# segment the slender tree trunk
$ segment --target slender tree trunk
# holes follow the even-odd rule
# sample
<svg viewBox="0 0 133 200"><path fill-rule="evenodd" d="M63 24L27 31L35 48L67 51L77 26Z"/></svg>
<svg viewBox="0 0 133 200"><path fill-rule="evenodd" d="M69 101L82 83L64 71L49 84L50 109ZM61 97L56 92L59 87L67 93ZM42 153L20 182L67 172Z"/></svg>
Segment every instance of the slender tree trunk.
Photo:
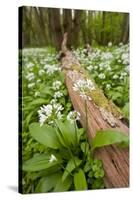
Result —
<svg viewBox="0 0 133 200"><path fill-rule="evenodd" d="M106 13L107 12L103 11L102 16L102 24L101 37L101 42L104 46L105 44L105 23L106 17Z"/></svg>
<svg viewBox="0 0 133 200"><path fill-rule="evenodd" d="M68 46L70 49L72 42L72 10L68 9L64 9L63 12L63 29L64 33L67 32L68 33L69 43L68 41Z"/></svg>
<svg viewBox="0 0 133 200"><path fill-rule="evenodd" d="M123 16L122 30L122 41L124 44L128 42L129 38L129 14L128 13L124 13Z"/></svg>
<svg viewBox="0 0 133 200"><path fill-rule="evenodd" d="M49 30L51 37L52 42L54 46L55 46L57 50L59 50L61 45L62 37L61 21L60 16L60 9L53 8L51 9L52 8L48 9L49 19Z"/></svg>
<svg viewBox="0 0 133 200"><path fill-rule="evenodd" d="M80 43L79 38L80 40L79 34L80 36L80 32L81 28L80 30L81 24L80 23L81 11L79 10L74 10L74 14L73 25L73 43L74 47L78 47L79 43Z"/></svg>

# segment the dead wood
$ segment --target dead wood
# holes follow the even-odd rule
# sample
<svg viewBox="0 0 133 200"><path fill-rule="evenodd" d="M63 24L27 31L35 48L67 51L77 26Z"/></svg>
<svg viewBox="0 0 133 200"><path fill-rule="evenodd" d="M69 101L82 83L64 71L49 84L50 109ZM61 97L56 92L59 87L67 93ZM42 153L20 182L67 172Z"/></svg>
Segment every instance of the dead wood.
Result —
<svg viewBox="0 0 133 200"><path fill-rule="evenodd" d="M126 134L129 134L129 129L122 121L123 116L117 107L105 97L102 91L96 85L96 91L88 95L92 97L86 99L87 110L88 134L87 132L89 143L94 138L97 130L108 129L115 129L120 130ZM129 149L123 149L119 148L115 145L110 145L110 146L102 148L95 150L95 157L102 160L105 172L105 176L104 180L107 188L128 187L129 185ZM65 80L68 90L74 109L80 113L81 117L80 121L83 127L86 128L86 120L85 101L78 92L73 90L73 86L76 81L80 79L85 79L89 78L92 80L91 76L88 74L86 72L75 57L72 52L68 50L66 45L67 43L67 33L65 33L63 42L62 43L62 52L64 55L61 60L62 64L62 69L65 73Z"/></svg>

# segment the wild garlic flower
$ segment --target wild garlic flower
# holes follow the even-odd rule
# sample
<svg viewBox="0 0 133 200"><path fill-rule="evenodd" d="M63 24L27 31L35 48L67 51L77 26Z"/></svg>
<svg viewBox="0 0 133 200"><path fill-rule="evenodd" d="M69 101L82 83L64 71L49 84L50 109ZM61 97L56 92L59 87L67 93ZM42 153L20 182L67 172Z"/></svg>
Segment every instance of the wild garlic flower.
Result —
<svg viewBox="0 0 133 200"><path fill-rule="evenodd" d="M76 111L70 111L67 116L67 120L68 120L72 123L74 123L74 121L79 120L80 120L80 113Z"/></svg>
<svg viewBox="0 0 133 200"><path fill-rule="evenodd" d="M111 86L110 84L107 84L106 87L108 90L112 87Z"/></svg>
<svg viewBox="0 0 133 200"><path fill-rule="evenodd" d="M50 158L49 159L50 164L51 163L58 160L57 159L55 156L56 155L51 154Z"/></svg>
<svg viewBox="0 0 133 200"><path fill-rule="evenodd" d="M97 76L101 79L105 79L105 74L103 73L101 73Z"/></svg>
<svg viewBox="0 0 133 200"><path fill-rule="evenodd" d="M39 111L38 109L39 119L40 126L41 126L45 123L47 122L48 124L52 124L54 119L61 119L63 116L61 113L62 110L64 109L62 105L53 101L52 100L52 104L44 105L42 107L41 106Z"/></svg>
<svg viewBox="0 0 133 200"><path fill-rule="evenodd" d="M50 75L52 75L54 72L59 71L60 71L59 67L56 65L48 65L48 64L44 66L44 70L45 69L47 74Z"/></svg>
<svg viewBox="0 0 133 200"><path fill-rule="evenodd" d="M94 90L95 88L93 83L90 79L84 80L78 79L80 80L77 80L74 84L73 89L74 91L78 91L81 90L79 91L90 90Z"/></svg>
<svg viewBox="0 0 133 200"><path fill-rule="evenodd" d="M59 91L55 92L53 97L56 99L62 97L63 95L63 93Z"/></svg>
<svg viewBox="0 0 133 200"><path fill-rule="evenodd" d="M113 74L113 77L111 78L116 79L119 77L116 73L114 76Z"/></svg>
<svg viewBox="0 0 133 200"><path fill-rule="evenodd" d="M92 71L93 67L92 65L91 65L86 68L90 71Z"/></svg>
<svg viewBox="0 0 133 200"><path fill-rule="evenodd" d="M28 73L26 77L27 80L30 81L34 79L35 78L34 73L30 72L32 73Z"/></svg>
<svg viewBox="0 0 133 200"><path fill-rule="evenodd" d="M29 88L29 89L34 87L35 85L35 83L29 83L27 87Z"/></svg>
<svg viewBox="0 0 133 200"><path fill-rule="evenodd" d="M61 81L56 80L58 81L53 82L52 88L55 90L59 90L61 85L62 85Z"/></svg>
<svg viewBox="0 0 133 200"><path fill-rule="evenodd" d="M40 77L41 76L43 75L45 71L42 69L40 69L38 73Z"/></svg>

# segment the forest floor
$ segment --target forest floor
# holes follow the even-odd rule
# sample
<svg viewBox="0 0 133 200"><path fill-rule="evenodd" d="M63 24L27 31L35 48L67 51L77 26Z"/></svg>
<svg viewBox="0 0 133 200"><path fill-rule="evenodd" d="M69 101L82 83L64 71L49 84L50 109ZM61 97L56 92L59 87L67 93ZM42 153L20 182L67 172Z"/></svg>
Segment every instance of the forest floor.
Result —
<svg viewBox="0 0 133 200"><path fill-rule="evenodd" d="M57 52L52 48L28 48L22 50L22 111L23 115L22 126L22 160L25 165L24 167L22 184L23 188L23 193L48 192L53 191L62 191L84 189L93 189L104 188L103 178L104 176L104 172L101 161L93 158L88 147L88 155L84 150L84 145L86 141L85 133L78 121L80 116L77 112L73 110L73 107L69 97L67 89L64 82L64 78L58 58ZM107 47L95 47L91 53L87 55L85 53L85 49L79 48L73 51L73 52L82 65L92 76L97 84L104 92L108 99L112 100L121 110L125 118L129 119L129 45L118 44L120 46L113 46L110 42ZM67 140L69 148L69 152L75 160L75 167L71 161L70 156L68 159L65 143L62 142L64 146L60 151L59 145L50 138L49 137L46 145L46 140L42 142L40 138L38 139L34 132L34 129L42 131L43 127L50 133L56 129L55 120L58 126L58 127L63 126L62 122L66 123L67 128L75 130L74 125L76 126L78 141L74 140L70 141ZM82 186L78 185L80 177L82 181ZM62 154L64 154L63 161L61 161ZM72 123L75 118L76 125ZM48 157L44 164L44 158ZM78 149L76 153L74 148ZM83 170L79 169L81 165ZM34 127L30 125L34 123ZM49 162L53 164L49 166ZM81 157L84 160L81 162ZM67 124L69 120L70 124ZM63 178L63 184L62 181L62 176ZM65 131L65 126L63 130Z"/></svg>

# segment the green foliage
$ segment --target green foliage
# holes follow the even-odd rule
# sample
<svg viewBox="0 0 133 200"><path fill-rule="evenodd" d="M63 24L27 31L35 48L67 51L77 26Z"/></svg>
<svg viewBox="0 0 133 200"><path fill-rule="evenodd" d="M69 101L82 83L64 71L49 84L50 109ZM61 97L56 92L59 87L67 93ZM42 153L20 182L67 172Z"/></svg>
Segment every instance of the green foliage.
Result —
<svg viewBox="0 0 133 200"><path fill-rule="evenodd" d="M70 176L70 173L78 167L82 162L83 161L78 158L78 157L74 157L68 161L67 165L63 174L62 178L63 182L67 177L69 174Z"/></svg>
<svg viewBox="0 0 133 200"><path fill-rule="evenodd" d="M127 147L129 143L129 139L128 135L126 135L116 130L100 130L102 131L97 131L96 135L92 141L92 149L95 150L93 149L97 148L113 144L119 144L123 146Z"/></svg>
<svg viewBox="0 0 133 200"><path fill-rule="evenodd" d="M57 55L54 49L48 48L43 49L24 49L22 59L23 59L22 74L22 113L23 117L22 122L22 133L19 134L22 136L22 152L23 170L22 174L23 178L22 182L23 186L23 193L48 192L74 190L74 188L93 189L104 188L103 178L104 174L102 162L96 159L94 159L83 128L79 128L79 123L71 123L67 120L68 113L73 110L71 102L66 88L64 82L64 76L57 60ZM128 117L129 111L129 102L128 95L129 79L128 81L129 74L127 70L128 60L127 62L128 45L123 45L119 47L102 47L94 48L92 53L88 57L84 55L84 49L78 49L75 53L80 61L91 73L100 88L101 87L104 91L105 95L116 103L122 110L126 117ZM110 144L110 138L105 139L94 142L94 148L96 148L106 144ZM42 113L47 119L41 125L39 112L45 108L47 108L48 115ZM128 138L123 139L118 137L119 145L124 146L127 139L126 145L128 142ZM81 176L83 181L81 185L76 181L76 187L75 188L74 176L77 176L76 180ZM55 89L53 86L53 82L60 81L61 85ZM98 75L104 72L106 79L100 79ZM62 96L55 98L55 92L60 92ZM109 52L113 57L111 60L106 58ZM90 71L89 66L92 65L95 70ZM116 80L112 78L115 74L119 76ZM47 106L52 106L52 112L50 112ZM108 61L112 71L108 71ZM111 85L111 89L107 89L107 84ZM122 72L125 72L122 79L120 79ZM61 109L59 114L56 110ZM101 64L107 67L102 68ZM121 59L121 63L118 63L119 59ZM113 141L116 141L113 135ZM87 187L85 188L85 183L86 181ZM53 104L50 102L54 100ZM127 64L123 64L124 61Z"/></svg>
<svg viewBox="0 0 133 200"><path fill-rule="evenodd" d="M47 147L49 147L55 149L61 148L59 147L61 146L58 139L56 135L55 129L48 125L47 124L45 125L40 126L40 124L38 123L32 123L29 128L31 134L33 138L39 142L40 143L46 146Z"/></svg>
<svg viewBox="0 0 133 200"><path fill-rule="evenodd" d="M75 190L87 190L87 184L85 174L83 170L82 169L78 169L80 170L74 174L74 182Z"/></svg>
<svg viewBox="0 0 133 200"><path fill-rule="evenodd" d="M70 123L67 119L63 124L61 121L57 120L55 121L58 129L59 134L58 135L60 134L61 138L62 136L62 141L64 141L66 147L67 146L73 146L77 145L78 141L77 140L77 135L75 129L76 129L78 128L74 126L74 123Z"/></svg>
<svg viewBox="0 0 133 200"><path fill-rule="evenodd" d="M57 161L50 162L49 159L50 161L50 154L45 154L47 153L43 154L36 155L32 158L26 161L25 162L23 165L23 170L26 171L31 171L29 172L34 171L32 172L37 171L38 171L53 167L54 166L58 167L56 166L60 164L61 164L62 161L58 159L57 160Z"/></svg>

